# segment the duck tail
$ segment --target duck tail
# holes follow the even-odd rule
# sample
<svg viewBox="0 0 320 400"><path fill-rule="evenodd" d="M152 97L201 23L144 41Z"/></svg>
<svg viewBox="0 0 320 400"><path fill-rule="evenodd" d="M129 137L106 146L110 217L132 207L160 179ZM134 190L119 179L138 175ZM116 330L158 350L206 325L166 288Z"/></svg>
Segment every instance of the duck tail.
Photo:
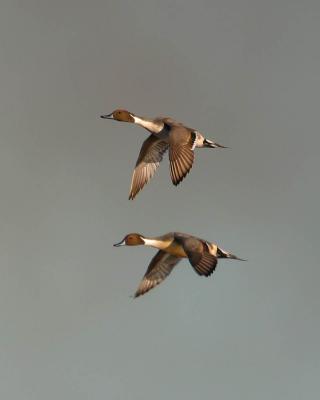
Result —
<svg viewBox="0 0 320 400"><path fill-rule="evenodd" d="M211 148L227 148L229 147L224 146L210 140L206 139L204 139L203 144L204 147Z"/></svg>
<svg viewBox="0 0 320 400"><path fill-rule="evenodd" d="M248 260L244 259L237 257L237 256L230 253L229 252L226 258L231 259L233 259L241 261L246 261Z"/></svg>
<svg viewBox="0 0 320 400"><path fill-rule="evenodd" d="M242 261L248 261L245 259L240 258L235 255L224 250L220 248L218 248L217 253L218 258L224 258L237 260Z"/></svg>

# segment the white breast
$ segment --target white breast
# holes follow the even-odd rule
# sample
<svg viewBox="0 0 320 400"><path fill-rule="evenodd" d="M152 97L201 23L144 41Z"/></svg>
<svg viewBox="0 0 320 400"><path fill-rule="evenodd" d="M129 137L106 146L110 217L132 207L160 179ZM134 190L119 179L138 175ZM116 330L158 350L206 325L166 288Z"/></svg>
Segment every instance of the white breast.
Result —
<svg viewBox="0 0 320 400"><path fill-rule="evenodd" d="M141 117L134 116L134 122L139 125L150 131L154 133L158 133L162 130L164 125L163 123L155 122L153 121L140 118Z"/></svg>

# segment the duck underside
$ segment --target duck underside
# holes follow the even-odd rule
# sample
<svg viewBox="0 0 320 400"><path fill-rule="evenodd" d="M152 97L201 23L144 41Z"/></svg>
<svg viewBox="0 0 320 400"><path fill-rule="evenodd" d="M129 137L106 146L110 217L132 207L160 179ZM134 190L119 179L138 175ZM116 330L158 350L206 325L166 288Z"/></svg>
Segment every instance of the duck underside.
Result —
<svg viewBox="0 0 320 400"><path fill-rule="evenodd" d="M184 258L188 257L183 248L181 245L174 242L173 242L163 250L165 250L167 252L172 255L180 258Z"/></svg>

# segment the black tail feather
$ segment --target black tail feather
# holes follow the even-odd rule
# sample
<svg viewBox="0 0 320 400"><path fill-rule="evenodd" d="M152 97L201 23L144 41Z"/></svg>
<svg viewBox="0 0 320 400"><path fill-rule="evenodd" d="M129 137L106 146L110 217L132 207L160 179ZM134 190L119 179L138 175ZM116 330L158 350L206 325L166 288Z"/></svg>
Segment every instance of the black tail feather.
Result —
<svg viewBox="0 0 320 400"><path fill-rule="evenodd" d="M226 146L224 146L212 141L208 140L209 139L204 139L203 143L204 147L213 148L229 148Z"/></svg>
<svg viewBox="0 0 320 400"><path fill-rule="evenodd" d="M217 254L218 258L222 258L233 259L241 261L248 261L245 259L240 258L235 255L231 253L229 253L219 248L217 250Z"/></svg>

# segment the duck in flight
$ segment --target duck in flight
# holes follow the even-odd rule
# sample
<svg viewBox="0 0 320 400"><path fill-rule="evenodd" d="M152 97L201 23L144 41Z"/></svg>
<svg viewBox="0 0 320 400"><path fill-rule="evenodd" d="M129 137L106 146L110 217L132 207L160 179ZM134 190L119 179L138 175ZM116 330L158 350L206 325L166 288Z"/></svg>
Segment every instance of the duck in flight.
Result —
<svg viewBox="0 0 320 400"><path fill-rule="evenodd" d="M160 117L152 119L138 116L124 109L118 109L107 115L102 115L101 118L124 122L133 123L141 126L150 132L150 136L143 142L133 173L129 195L129 199L133 200L138 193L153 176L162 159L165 152L169 149L169 157L171 178L174 185L178 185L181 182L191 169L194 161L194 148L226 148L226 147L207 139L198 131L182 124L169 117Z"/></svg>
<svg viewBox="0 0 320 400"><path fill-rule="evenodd" d="M222 249L218 245L188 234L176 232L171 232L158 237L149 238L137 233L130 233L120 242L113 245L117 247L122 246L134 246L141 245L150 246L159 249L159 250L152 259L142 280L134 296L137 297L144 294L159 284L170 274L173 269L182 258L187 258L198 275L209 277L213 272L217 265L218 259L222 258L246 261Z"/></svg>

